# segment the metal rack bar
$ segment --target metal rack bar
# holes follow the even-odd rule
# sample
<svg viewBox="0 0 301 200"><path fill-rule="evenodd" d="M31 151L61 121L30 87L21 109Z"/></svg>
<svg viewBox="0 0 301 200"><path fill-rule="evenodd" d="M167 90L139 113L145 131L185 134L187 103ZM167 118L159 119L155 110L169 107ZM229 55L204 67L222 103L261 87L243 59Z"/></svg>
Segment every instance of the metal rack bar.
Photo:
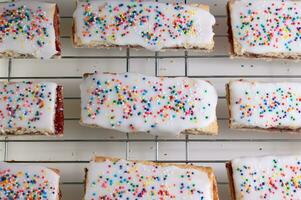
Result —
<svg viewBox="0 0 301 200"><path fill-rule="evenodd" d="M6 162L13 163L34 163L59 164L86 164L90 162L89 160L84 160L64 161L59 160L59 161L25 161L27 160L23 161L20 160L16 161L8 161ZM229 162L229 160L189 160L188 162L185 160L149 160L153 162L164 163L162 162L167 163L216 163L223 164L227 162Z"/></svg>
<svg viewBox="0 0 301 200"><path fill-rule="evenodd" d="M204 75L194 76L188 75L187 78L194 78L213 79L220 79L218 78L225 79L229 79L248 78L250 79L255 78L301 78L301 75ZM60 79L82 79L82 76L44 76L36 77L38 76L16 77L10 77L6 76L8 77L0 77L0 79L4 80L11 79L9 80L24 79L34 79L38 80L47 79L53 79L51 80ZM176 77L185 77L184 75L182 76L161 76L164 77L171 77L169 78ZM158 74L158 70L156 73Z"/></svg>
<svg viewBox="0 0 301 200"><path fill-rule="evenodd" d="M126 139L51 139L30 139L26 140L22 139L7 139L6 142L9 143L22 143L26 142L31 143L42 143L40 142L49 143L65 143L82 142L86 142L88 143L93 142L97 142L101 143L106 142L114 143L129 142L143 142L148 143L153 142L157 143L161 142L178 143L182 143L187 141L189 143L198 142L204 142L202 143L211 142L218 142L222 143L229 142L247 142L245 143L254 142L262 143L267 142L276 142L278 143L283 142L300 143L301 139L294 139L296 138L290 139L248 139L250 138L244 139L186 139L160 139L156 138L152 139L132 139L128 138ZM0 140L0 142L5 142L4 138L3 140Z"/></svg>
<svg viewBox="0 0 301 200"><path fill-rule="evenodd" d="M8 155L9 150L8 147L9 149L8 144L8 139L9 139L7 135L4 139L4 154L3 158L5 162L6 161L8 160L8 157L9 153ZM12 63L12 59L10 59L9 58L8 63L7 69L8 75L7 81L9 82L11 79Z"/></svg>

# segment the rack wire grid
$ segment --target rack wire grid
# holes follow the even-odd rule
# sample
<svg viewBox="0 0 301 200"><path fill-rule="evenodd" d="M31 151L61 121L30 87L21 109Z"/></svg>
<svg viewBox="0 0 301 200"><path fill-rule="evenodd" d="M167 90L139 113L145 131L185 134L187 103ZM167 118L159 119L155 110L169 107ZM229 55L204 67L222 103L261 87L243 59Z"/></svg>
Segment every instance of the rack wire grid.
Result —
<svg viewBox="0 0 301 200"><path fill-rule="evenodd" d="M220 200L230 200L225 166L225 162L236 157L272 154L296 154L301 152L300 135L291 135L276 133L241 132L228 129L228 121L227 106L225 96L225 85L229 80L242 78L261 81L301 81L301 67L297 62L276 60L268 62L262 60L230 59L228 54L229 46L227 36L226 9L225 10L226 0L167 1L169 2L200 3L210 5L211 11L216 16L215 37L216 49L209 53L203 53L192 51L182 51L152 52L144 50L121 49L76 49L72 47L70 38L72 22L72 14L75 7L75 0L50 0L53 2L57 2L61 11L61 21L62 59L45 60L25 59L0 59L0 79L10 81L30 80L39 81L51 81L56 82L64 86L65 122L65 133L63 137L25 136L0 136L0 159L15 163L31 163L59 169L61 173L61 184L63 199L70 200L83 199L83 190L84 168L92 157L96 155L119 157L131 160L150 160L159 162L180 163L188 163L213 167L217 176L220 196ZM82 127L78 124L80 113L80 96L79 85L82 78L82 74L93 71L110 72L137 72L149 75L175 77L179 76L204 79L209 81L216 87L219 97L217 111L219 127L219 136L194 136L184 135L178 138L156 137L146 134L125 134L110 130Z"/></svg>

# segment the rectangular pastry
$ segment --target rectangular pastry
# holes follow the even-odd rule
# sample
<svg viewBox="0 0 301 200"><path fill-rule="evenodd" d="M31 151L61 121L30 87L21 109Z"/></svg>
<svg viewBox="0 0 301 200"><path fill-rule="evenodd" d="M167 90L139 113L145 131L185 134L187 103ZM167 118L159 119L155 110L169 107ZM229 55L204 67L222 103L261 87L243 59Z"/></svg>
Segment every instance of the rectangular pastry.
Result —
<svg viewBox="0 0 301 200"><path fill-rule="evenodd" d="M62 135L63 133L64 118L63 109L63 88L54 83L44 83L22 82L0 82L0 134L9 134L18 135L31 134L54 135Z"/></svg>
<svg viewBox="0 0 301 200"><path fill-rule="evenodd" d="M54 3L48 3L31 0L18 0L11 2L0 3L0 57L16 57L39 58L48 59L53 57L60 56L61 53L59 29L59 14L57 5Z"/></svg>
<svg viewBox="0 0 301 200"><path fill-rule="evenodd" d="M59 188L59 181L60 177L59 175L59 171L55 169L49 169L44 167L36 166L31 166L19 164L13 164L1 162L0 165L0 199L7 200L35 200L59 200L61 196Z"/></svg>
<svg viewBox="0 0 301 200"><path fill-rule="evenodd" d="M214 46L213 35L213 26L216 22L214 16L210 14L208 6L199 4L192 5L151 2L121 1L112 1L92 0L88 1L82 0L78 0L77 8L74 13L73 32L73 42L76 47L142 47L154 51L158 51L164 49L176 49L178 48L189 49L212 50Z"/></svg>
<svg viewBox="0 0 301 200"><path fill-rule="evenodd" d="M300 116L301 110L301 83L284 82L272 83L251 82L249 81L240 80L236 81L231 81L227 86L227 95L230 117L230 128L247 129L276 130L281 131L300 132L301 124L301 120Z"/></svg>
<svg viewBox="0 0 301 200"><path fill-rule="evenodd" d="M301 53L301 37L300 33L301 29L300 25L301 21L300 15L301 7L301 1L289 0L284 1L280 0L266 0L262 1L254 0L229 0L228 6L229 16L229 23L230 31L229 29L230 40L232 44L232 56L247 57L276 58L293 59L300 59Z"/></svg>
<svg viewBox="0 0 301 200"><path fill-rule="evenodd" d="M117 159L102 157L96 157L89 165L86 170L85 191L85 200L102 199L139 199L143 200L150 199L165 199L218 200L218 194L216 180L212 168L188 165L181 165L149 162L143 161L126 161L121 159Z"/></svg>
<svg viewBox="0 0 301 200"><path fill-rule="evenodd" d="M178 135L182 133L200 134L203 133L215 135L218 131L216 114L217 96L216 90L210 83L201 80L186 78L160 78L133 73L113 74L96 73L84 75L84 79L81 85L81 122L83 125L113 129L124 132L148 132L155 135Z"/></svg>
<svg viewBox="0 0 301 200"><path fill-rule="evenodd" d="M262 157L254 157L234 159L226 165L228 170L232 200L259 200L263 199L268 200L299 200L301 197L301 156L266 156Z"/></svg>

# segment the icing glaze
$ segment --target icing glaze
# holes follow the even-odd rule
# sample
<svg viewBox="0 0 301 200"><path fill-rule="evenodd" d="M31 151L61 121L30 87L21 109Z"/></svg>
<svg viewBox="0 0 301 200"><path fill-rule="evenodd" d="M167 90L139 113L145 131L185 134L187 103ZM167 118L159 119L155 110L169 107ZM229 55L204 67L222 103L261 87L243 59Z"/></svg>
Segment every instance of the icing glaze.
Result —
<svg viewBox="0 0 301 200"><path fill-rule="evenodd" d="M49 169L43 167L35 166L28 166L17 164L10 164L1 162L0 165L0 199L8 200L13 199L27 199L54 200L58 200L59 194L59 175L53 171Z"/></svg>
<svg viewBox="0 0 301 200"><path fill-rule="evenodd" d="M267 128L290 129L297 129L301 127L301 120L300 116L301 110L301 83L263 83L243 81L233 81L229 83L230 97L231 125L239 127L257 127L267 129Z"/></svg>
<svg viewBox="0 0 301 200"><path fill-rule="evenodd" d="M40 83L24 82L14 83L0 82L0 133L8 133L23 134L24 132L28 133L32 132L33 133L42 132L49 133L54 133L55 129L54 121L55 117L56 105L56 92L57 84L53 83Z"/></svg>
<svg viewBox="0 0 301 200"><path fill-rule="evenodd" d="M284 53L288 54L297 53L301 53L301 19L300 15L301 7L301 2L295 1L269 0L235 0L230 3L231 7L231 24L234 38L241 47L241 51L242 53L246 52L258 54L273 53Z"/></svg>
<svg viewBox="0 0 301 200"><path fill-rule="evenodd" d="M86 125L95 125L101 127L119 130L125 132L149 132L154 135L169 134L178 135L179 133L188 129L201 129L209 126L216 122L216 113L217 95L213 86L205 81L195 79L183 78L161 78L146 76L139 74L132 73L116 74L106 74L96 73L85 78L81 86L81 106L82 110L81 117L82 123Z"/></svg>
<svg viewBox="0 0 301 200"><path fill-rule="evenodd" d="M54 25L54 13L56 4L46 3L28 0L19 0L9 3L0 3L0 53L11 52L15 52L19 54L32 55L38 58L43 58L47 59L52 57L58 53L56 49L56 37Z"/></svg>
<svg viewBox="0 0 301 200"><path fill-rule="evenodd" d="M265 156L267 157L233 159L232 163L233 177L235 192L236 200L281 200L301 200L301 156Z"/></svg>
<svg viewBox="0 0 301 200"><path fill-rule="evenodd" d="M189 48L200 48L211 49L213 46L213 37L214 35L212 27L215 23L215 18L207 11L196 6L191 6L179 4L158 3L153 2L107 1L92 0L88 1L78 1L78 5L74 14L75 26L75 35L78 39L79 45L93 46L102 45L120 45L141 46L150 50L160 50L164 48L182 47Z"/></svg>
<svg viewBox="0 0 301 200"><path fill-rule="evenodd" d="M93 162L88 166L85 200L102 199L112 200L113 199L163 199L167 200L171 199L200 200L213 200L213 182L206 171L197 170L190 168L180 168L175 166L161 167L162 166L149 165L121 160L114 162L107 160L103 162Z"/></svg>

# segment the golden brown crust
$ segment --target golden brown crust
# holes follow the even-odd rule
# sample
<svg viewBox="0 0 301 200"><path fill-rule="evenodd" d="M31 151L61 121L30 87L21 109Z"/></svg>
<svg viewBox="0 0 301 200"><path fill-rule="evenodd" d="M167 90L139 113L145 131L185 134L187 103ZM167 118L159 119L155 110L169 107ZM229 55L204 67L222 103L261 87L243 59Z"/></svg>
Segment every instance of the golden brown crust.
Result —
<svg viewBox="0 0 301 200"><path fill-rule="evenodd" d="M73 18L72 27L72 43L75 48L96 48L103 49L122 48L140 49L144 49L143 47L134 45L113 45L105 42L93 41L88 44L84 44L78 36L76 31L77 29L75 21L75 18ZM179 46L167 48L164 48L159 51L163 52L166 50L189 50L205 52L209 52L213 51L215 43L213 39L209 44L203 47L193 47L195 46L187 47ZM190 6L197 7L209 12L211 8L207 5L201 4L190 4Z"/></svg>
<svg viewBox="0 0 301 200"><path fill-rule="evenodd" d="M182 134L201 135L199 134L214 135L218 135L218 125L217 121L215 121L213 122L205 128L195 129L188 129L182 132Z"/></svg>
<svg viewBox="0 0 301 200"><path fill-rule="evenodd" d="M60 21L59 8L57 4L55 4L55 8L53 20L54 27L56 38L56 46L57 54L54 56L59 57L61 56L61 49L60 32Z"/></svg>
<svg viewBox="0 0 301 200"><path fill-rule="evenodd" d="M230 0L227 3L226 10L227 8L227 16L228 32L228 38L230 45L230 55L233 56L235 55L234 51L233 38L233 34L231 22L230 4Z"/></svg>
<svg viewBox="0 0 301 200"><path fill-rule="evenodd" d="M226 98L228 110L229 119L228 117L229 128L233 128L230 126L232 126L231 119L232 119L231 106L230 98L231 100L230 96L230 92L229 85L231 84L227 83L229 84L226 84Z"/></svg>
<svg viewBox="0 0 301 200"><path fill-rule="evenodd" d="M228 175L229 185L230 192L232 200L236 200L236 196L234 184L233 175L233 171L231 162L227 162L229 163L226 163L227 175Z"/></svg>
<svg viewBox="0 0 301 200"><path fill-rule="evenodd" d="M178 164L162 163L158 163L147 161L141 161L140 161L135 160L130 162L133 162L140 163L144 165L164 167L168 167L172 166L177 167L183 169L191 169L196 170L207 173L210 181L211 181L213 188L213 200L219 200L218 193L218 189L215 175L214 174L213 170L211 167L207 167L197 166L185 164ZM111 161L112 162L117 162L122 159L117 158L105 157L97 156L92 160L95 162L100 162L98 163L104 162L107 160ZM87 175L88 171L86 168L85 182L86 184L87 182ZM87 186L85 183L86 186L87 188ZM86 193L86 188L85 191Z"/></svg>
<svg viewBox="0 0 301 200"><path fill-rule="evenodd" d="M62 199L62 195L61 190L59 186L60 186L58 182L58 189L59 189L58 193L57 200L61 200ZM60 176L60 170L53 168L47 168L49 169L55 173Z"/></svg>

